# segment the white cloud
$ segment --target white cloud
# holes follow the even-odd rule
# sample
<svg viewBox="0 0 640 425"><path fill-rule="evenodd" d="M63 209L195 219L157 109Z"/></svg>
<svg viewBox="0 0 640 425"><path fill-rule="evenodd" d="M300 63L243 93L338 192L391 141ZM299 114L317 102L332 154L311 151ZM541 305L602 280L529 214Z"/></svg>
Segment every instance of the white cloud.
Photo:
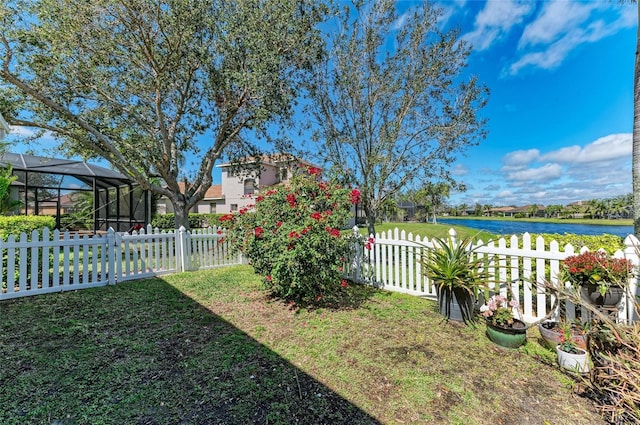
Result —
<svg viewBox="0 0 640 425"><path fill-rule="evenodd" d="M632 151L632 133L621 133L619 134L614 134L602 137L582 148L578 146L572 146L560 149L541 156L541 160L558 162L563 163L578 163L582 164L626 158L630 158Z"/></svg>
<svg viewBox="0 0 640 425"><path fill-rule="evenodd" d="M523 22L524 18L532 12L535 6L535 3L524 3L513 0L495 0L487 2L484 8L476 17L473 31L464 35L463 38L473 44L475 50L486 50L496 41L508 34L513 27Z"/></svg>
<svg viewBox="0 0 640 425"><path fill-rule="evenodd" d="M10 126L10 131L9 136L17 136L24 137L26 138L35 136L36 133L34 131L27 127L19 126Z"/></svg>
<svg viewBox="0 0 640 425"><path fill-rule="evenodd" d="M527 150L520 150L508 153L503 158L503 162L506 167L518 167L529 163L536 160L540 157L540 153L538 149L531 149Z"/></svg>
<svg viewBox="0 0 640 425"><path fill-rule="evenodd" d="M536 20L535 20L525 28L519 42L519 47L522 48L530 45L547 44L557 39L562 34L571 29L577 28L590 17L592 11L600 6L595 2L590 3L563 1L552 1L545 3L541 11Z"/></svg>
<svg viewBox="0 0 640 425"><path fill-rule="evenodd" d="M507 173L507 180L524 181L547 181L556 179L562 176L562 167L558 164L552 164L550 163L538 168L531 168L524 170Z"/></svg>
<svg viewBox="0 0 640 425"><path fill-rule="evenodd" d="M544 4L542 11L534 21L525 28L519 42L519 49L523 52L522 56L508 67L507 74L516 75L524 68L531 67L546 69L553 69L560 65L573 50L586 43L592 43L614 34L623 29L631 27L636 24L637 19L632 17L628 7L600 2L551 1ZM529 51L528 48L537 48L537 51ZM595 14L597 18L591 18Z"/></svg>
<svg viewBox="0 0 640 425"><path fill-rule="evenodd" d="M468 174L469 171L467 167L461 164L457 164L450 170L450 174L454 176L462 176Z"/></svg>

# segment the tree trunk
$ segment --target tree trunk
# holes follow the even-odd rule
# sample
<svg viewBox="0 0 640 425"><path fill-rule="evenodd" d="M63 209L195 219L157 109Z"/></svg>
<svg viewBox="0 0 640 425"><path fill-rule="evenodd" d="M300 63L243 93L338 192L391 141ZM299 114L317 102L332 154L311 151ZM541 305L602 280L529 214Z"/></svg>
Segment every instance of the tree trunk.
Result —
<svg viewBox="0 0 640 425"><path fill-rule="evenodd" d="M375 220L376 218L372 208L365 202L363 202L363 209L364 209L367 222L367 226L368 234L367 236L371 235L375 235Z"/></svg>
<svg viewBox="0 0 640 425"><path fill-rule="evenodd" d="M174 211L174 222L176 230L183 226L187 230L189 230L189 212L185 198L184 194L179 193L181 194L177 194L177 199L170 199L173 205Z"/></svg>
<svg viewBox="0 0 640 425"><path fill-rule="evenodd" d="M633 211L634 233L636 236L640 235L640 51L640 26L637 33L637 39L635 57L634 80L634 116L633 125L632 148L632 177L633 199ZM637 5L639 20L640 18L640 1Z"/></svg>

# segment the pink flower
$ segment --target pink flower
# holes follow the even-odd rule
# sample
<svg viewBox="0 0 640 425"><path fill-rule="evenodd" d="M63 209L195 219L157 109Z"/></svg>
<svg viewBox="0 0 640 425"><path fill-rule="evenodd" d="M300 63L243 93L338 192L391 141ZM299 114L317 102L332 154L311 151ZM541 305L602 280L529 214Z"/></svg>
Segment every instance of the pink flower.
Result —
<svg viewBox="0 0 640 425"><path fill-rule="evenodd" d="M272 281L272 277L271 275L267 275L266 277L267 281L271 282Z"/></svg>

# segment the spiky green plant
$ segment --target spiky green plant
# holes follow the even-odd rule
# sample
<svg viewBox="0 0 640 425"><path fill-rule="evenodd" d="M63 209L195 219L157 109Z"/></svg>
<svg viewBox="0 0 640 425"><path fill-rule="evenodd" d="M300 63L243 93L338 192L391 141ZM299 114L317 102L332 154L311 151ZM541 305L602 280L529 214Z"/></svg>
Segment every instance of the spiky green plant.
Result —
<svg viewBox="0 0 640 425"><path fill-rule="evenodd" d="M487 289L488 275L482 266L484 260L476 256L471 237L466 238L458 243L450 237L446 239L440 238L433 238L434 249L427 249L421 260L423 273L433 282L436 287L439 305L447 320L449 320L451 315L450 303L454 297L460 307L462 317L465 324L472 324L475 319L474 309L475 301L481 290Z"/></svg>

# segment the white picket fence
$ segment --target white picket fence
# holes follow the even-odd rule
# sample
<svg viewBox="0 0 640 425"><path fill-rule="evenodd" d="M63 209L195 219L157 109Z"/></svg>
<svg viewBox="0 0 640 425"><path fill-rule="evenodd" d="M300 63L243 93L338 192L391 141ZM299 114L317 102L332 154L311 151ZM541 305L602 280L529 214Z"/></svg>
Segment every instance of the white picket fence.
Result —
<svg viewBox="0 0 640 425"><path fill-rule="evenodd" d="M88 288L183 271L212 268L244 263L241 254L232 254L222 229L212 228L188 232L183 228L177 231L161 231L148 227L138 232L118 233L111 229L104 235L84 236L45 229L41 233L34 231L30 236L23 234L17 239L12 235L5 241L0 240L0 276L1 280L0 300L47 293ZM528 322L534 322L548 315L554 300L543 290L543 282L550 282L557 285L561 260L576 252L570 244L561 249L556 241L546 244L541 236L533 242L529 234L524 234L520 240L515 236L486 243L478 242L476 249L477 255L486 257L486 266L494 278L491 287L505 296L509 291L519 302L522 318ZM433 241L397 229L373 236L375 243L368 249L362 244L355 245L353 256L346 268L349 278L385 289L435 299L436 293L432 283L422 273L420 260L423 250L433 248ZM631 290L616 313L621 321L638 321L638 312L634 310L633 296L640 296L636 279L630 281ZM636 247L640 246L636 238L632 234L625 239L626 248L615 253L616 257L630 259L633 264L640 265ZM575 309L568 305L565 312L566 318L571 319L577 315ZM451 236L455 239L455 231L451 230Z"/></svg>
<svg viewBox="0 0 640 425"><path fill-rule="evenodd" d="M183 271L218 267L242 263L241 255L232 255L228 243L224 241L224 232L216 227L188 233L183 227L178 232L153 230L150 226L132 234L115 232L112 228L104 235L84 236L45 229L41 232L33 231L30 237L24 233L17 239L12 235L5 241L0 240L0 253L2 260L0 264L0 300L54 292L82 289Z"/></svg>
<svg viewBox="0 0 640 425"><path fill-rule="evenodd" d="M504 295L510 294L519 302L522 319L532 324L550 314L554 301L544 289L544 281L557 285L562 284L558 278L560 263L563 259L576 253L573 246L567 244L561 251L559 244L553 240L546 245L542 236L533 241L527 232L520 239L515 236L485 243L481 241L476 244L476 255L486 258L486 267L493 278L490 287L497 293ZM376 241L369 250L360 245L351 262L348 272L351 279L385 289L433 299L437 297L435 289L427 277L423 275L420 261L423 250L433 248L433 241L396 229L370 236ZM640 295L635 277L630 282L630 291L613 314L617 314L619 320L629 322L638 320L638 313L634 307L633 297ZM627 258L636 266L640 263L638 252L639 242L632 234L625 239L626 248L613 254L618 258ZM587 311L575 311L575 307L568 303L564 313L567 319L574 319L578 312L582 317L586 317ZM456 234L452 228L449 235L455 240Z"/></svg>

